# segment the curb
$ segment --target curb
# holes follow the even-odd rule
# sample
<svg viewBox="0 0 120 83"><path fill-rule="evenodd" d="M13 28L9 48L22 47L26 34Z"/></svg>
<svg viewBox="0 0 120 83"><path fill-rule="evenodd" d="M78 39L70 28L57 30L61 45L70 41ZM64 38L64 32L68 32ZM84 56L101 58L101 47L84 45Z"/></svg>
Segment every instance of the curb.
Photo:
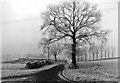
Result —
<svg viewBox="0 0 120 83"><path fill-rule="evenodd" d="M75 83L79 83L76 81L74 81L70 79L65 75L64 70L61 72L61 74L64 78L72 83L74 82Z"/></svg>

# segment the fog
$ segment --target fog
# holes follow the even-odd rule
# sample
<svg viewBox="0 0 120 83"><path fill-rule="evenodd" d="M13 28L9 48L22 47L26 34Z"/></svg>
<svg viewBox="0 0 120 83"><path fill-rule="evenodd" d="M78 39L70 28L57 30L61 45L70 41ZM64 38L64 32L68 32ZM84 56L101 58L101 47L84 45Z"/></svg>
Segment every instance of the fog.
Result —
<svg viewBox="0 0 120 83"><path fill-rule="evenodd" d="M41 22L40 13L44 11L47 7L47 5L51 4L55 4L63 0L42 0L5 0L0 4L2 7L2 32L2 52L3 58L8 58L12 57L13 58L20 57L24 57L24 54L38 54L38 55L42 53L42 50L38 48L38 46L37 45L42 35L41 34L40 28ZM112 31L109 37L108 45L113 46L115 47L116 51L116 57L118 54L117 55L118 49L118 13L117 0L92 0L91 4L92 3L96 3L100 9L102 14L102 18L101 25L103 29L108 29Z"/></svg>

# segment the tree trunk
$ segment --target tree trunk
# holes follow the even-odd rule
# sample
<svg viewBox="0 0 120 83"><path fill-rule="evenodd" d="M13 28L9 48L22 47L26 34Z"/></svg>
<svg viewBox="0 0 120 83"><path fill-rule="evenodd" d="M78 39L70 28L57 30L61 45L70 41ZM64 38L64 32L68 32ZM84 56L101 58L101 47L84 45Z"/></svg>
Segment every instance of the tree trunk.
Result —
<svg viewBox="0 0 120 83"><path fill-rule="evenodd" d="M85 61L87 61L87 54L85 52Z"/></svg>
<svg viewBox="0 0 120 83"><path fill-rule="evenodd" d="M72 51L72 62L73 68L77 68L76 61L76 42L75 38L73 38Z"/></svg>
<svg viewBox="0 0 120 83"><path fill-rule="evenodd" d="M77 62L79 62L79 55L77 58Z"/></svg>
<svg viewBox="0 0 120 83"><path fill-rule="evenodd" d="M112 59L114 56L114 52L112 52Z"/></svg>
<svg viewBox="0 0 120 83"><path fill-rule="evenodd" d="M91 55L89 51L89 60L91 60Z"/></svg>
<svg viewBox="0 0 120 83"><path fill-rule="evenodd" d="M49 60L49 43L48 45L48 62Z"/></svg>
<svg viewBox="0 0 120 83"><path fill-rule="evenodd" d="M103 56L102 48L101 50L101 60L102 58L102 54Z"/></svg>
<svg viewBox="0 0 120 83"><path fill-rule="evenodd" d="M98 61L98 54L100 53L96 53L96 58Z"/></svg>
<svg viewBox="0 0 120 83"><path fill-rule="evenodd" d="M95 55L93 51L93 61L95 59Z"/></svg>
<svg viewBox="0 0 120 83"><path fill-rule="evenodd" d="M107 57L107 51L106 53L107 50L105 48L105 60Z"/></svg>
<svg viewBox="0 0 120 83"><path fill-rule="evenodd" d="M110 55L110 49L108 47L108 59Z"/></svg>
<svg viewBox="0 0 120 83"><path fill-rule="evenodd" d="M110 55L110 49L108 47L108 59Z"/></svg>
<svg viewBox="0 0 120 83"><path fill-rule="evenodd" d="M57 56L55 54L54 58L55 56L55 62L57 62Z"/></svg>

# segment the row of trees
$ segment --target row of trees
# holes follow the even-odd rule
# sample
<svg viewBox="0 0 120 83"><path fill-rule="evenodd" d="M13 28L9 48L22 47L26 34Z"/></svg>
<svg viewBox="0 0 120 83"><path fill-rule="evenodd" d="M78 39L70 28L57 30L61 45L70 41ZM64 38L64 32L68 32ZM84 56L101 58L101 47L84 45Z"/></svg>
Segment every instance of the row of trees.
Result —
<svg viewBox="0 0 120 83"><path fill-rule="evenodd" d="M78 52L77 53L78 47L80 50L80 46L84 44L88 45L89 46L93 45L95 42L95 40L100 40L100 41L102 45L107 41L107 37L108 31L104 30L103 31L100 27L101 15L101 13L99 9L97 9L97 5L93 5L87 2L83 2L75 1L76 0L69 2L63 2L62 4L56 5L52 6L54 5L48 7L46 12L42 13L43 25L42 23L41 30L43 30L45 35L45 33L49 34L49 38L43 39L45 38L41 39L44 40L44 43L40 43L43 45L44 44L46 48L46 45L48 45L48 46L53 43L54 44L56 42L62 41L62 43L66 44L65 40L66 42L67 40L67 44L69 44L71 52L71 56L73 66L75 66L72 68L77 68L76 61L76 56ZM56 53L53 54L56 55Z"/></svg>
<svg viewBox="0 0 120 83"><path fill-rule="evenodd" d="M87 61L88 60L95 60L109 58L107 59L111 58L114 58L115 50L113 47L104 47L106 46L102 47L101 45L93 45L90 47L89 47L85 45L84 46L77 48L76 53L77 57L77 61L80 61L80 59L83 60ZM54 56L55 62L57 62L57 56L60 55L66 55L67 58L71 58L71 46L69 44L59 43L61 42L57 42L55 43L53 45L53 43L48 46L50 47L44 45L44 55L47 55L48 56L48 60L51 56Z"/></svg>
<svg viewBox="0 0 120 83"><path fill-rule="evenodd" d="M102 48L99 46L94 46L94 49L85 50L85 49L80 53L81 54L77 56L77 61L82 61L93 60L97 60L108 59L116 57L114 56L115 54L115 49L112 47L105 47L103 48L102 46ZM83 51L84 51L84 52L83 53Z"/></svg>

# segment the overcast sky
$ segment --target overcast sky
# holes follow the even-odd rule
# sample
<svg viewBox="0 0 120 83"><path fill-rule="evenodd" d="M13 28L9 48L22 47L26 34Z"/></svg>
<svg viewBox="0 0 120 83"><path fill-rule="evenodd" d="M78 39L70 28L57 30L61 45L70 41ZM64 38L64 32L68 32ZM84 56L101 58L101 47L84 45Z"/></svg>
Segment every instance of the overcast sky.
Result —
<svg viewBox="0 0 120 83"><path fill-rule="evenodd" d="M15 58L16 57L18 57L17 54L20 56L24 55L25 54L39 54L41 53L40 50L37 45L41 37L40 27L41 23L40 13L44 11L49 4L56 4L63 0L3 0L1 4L0 5L2 5L2 54L4 55L9 54L13 55L16 54ZM87 0L90 1L92 3L96 3L100 9L102 14L102 18L101 25L103 29L107 29L112 30L112 31L109 37L109 41L108 44L115 47L117 51L118 45L118 5L117 0Z"/></svg>

